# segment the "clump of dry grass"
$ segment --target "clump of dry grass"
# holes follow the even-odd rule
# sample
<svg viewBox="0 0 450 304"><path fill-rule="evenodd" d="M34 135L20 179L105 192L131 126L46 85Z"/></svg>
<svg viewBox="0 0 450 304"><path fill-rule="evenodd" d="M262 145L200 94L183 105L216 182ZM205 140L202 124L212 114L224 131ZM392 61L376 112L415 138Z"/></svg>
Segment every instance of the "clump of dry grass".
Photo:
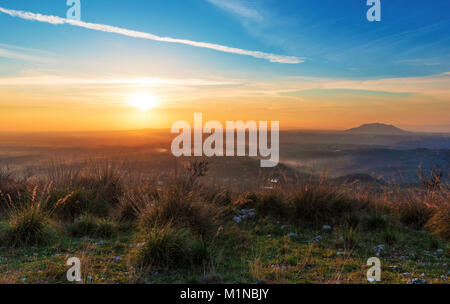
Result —
<svg viewBox="0 0 450 304"><path fill-rule="evenodd" d="M292 201L294 208L294 215L296 220L302 222L316 225L325 224L332 224L341 221L344 214L350 213L356 209L356 205L353 200L348 197L340 190L322 183L308 183L298 188L294 193Z"/></svg>
<svg viewBox="0 0 450 304"><path fill-rule="evenodd" d="M75 219L73 223L67 225L67 230L70 235L74 237L93 236L101 238L109 238L115 235L117 231L117 224L111 219L99 219L94 216L90 214L84 214L79 217Z"/></svg>
<svg viewBox="0 0 450 304"><path fill-rule="evenodd" d="M48 175L53 185L49 201L50 205L54 205L60 198L67 197L65 203L59 205L55 212L59 217L68 220L72 220L84 213L90 213L100 217L105 217L119 205L120 199L124 192L119 167L108 162L89 162L83 171L79 166L72 164L63 164L50 163Z"/></svg>
<svg viewBox="0 0 450 304"><path fill-rule="evenodd" d="M67 229L70 235L75 237L90 236L94 235L97 229L98 223L98 219L92 215L88 214L84 214L77 218L73 223L68 225Z"/></svg>
<svg viewBox="0 0 450 304"><path fill-rule="evenodd" d="M148 230L143 236L143 242L142 247L137 250L134 256L134 262L140 267L145 269L152 268L163 268L172 269L181 267L186 268L197 265L201 265L208 259L209 253L206 243L200 239L192 235L188 229L175 228L169 225L163 226L156 226Z"/></svg>
<svg viewBox="0 0 450 304"><path fill-rule="evenodd" d="M218 223L221 213L221 208L214 202L205 202L199 180L207 171L207 162L193 162L188 165L183 172L172 176L171 182L160 190L150 187L143 187L147 190L141 191L136 189L122 202L122 218L127 217L132 218L136 215L140 231L140 239L143 245L133 253L134 263L144 271L150 268L164 268L169 269L180 268L186 268L203 265L211 258L209 248L214 235L217 231Z"/></svg>
<svg viewBox="0 0 450 304"><path fill-rule="evenodd" d="M257 213L261 216L272 216L278 218L284 218L288 217L291 213L291 207L290 202L286 196L281 189L276 188L268 191L264 191L258 195L256 202L256 207Z"/></svg>
<svg viewBox="0 0 450 304"><path fill-rule="evenodd" d="M48 187L39 198L37 185L33 191L30 201L16 206L11 200L8 211L8 226L5 233L6 242L13 247L20 247L29 246L47 243L51 239L50 225L50 220L51 212L45 209L45 199Z"/></svg>
<svg viewBox="0 0 450 304"><path fill-rule="evenodd" d="M428 222L427 224L427 228L434 234L443 238L447 240L450 240L450 207L448 203L445 208L441 208L436 210L431 218Z"/></svg>
<svg viewBox="0 0 450 304"><path fill-rule="evenodd" d="M370 212L363 217L363 219L362 223L365 230L370 231L381 231L385 230L389 227L390 221L389 215L375 212Z"/></svg>
<svg viewBox="0 0 450 304"><path fill-rule="evenodd" d="M405 225L414 229L419 230L423 229L432 216L434 211L431 205L427 201L427 196L420 193L410 191L405 193L399 198L401 200L392 205L395 210L394 210L398 217L401 222Z"/></svg>
<svg viewBox="0 0 450 304"><path fill-rule="evenodd" d="M14 179L14 172L8 167L2 166L0 169L0 214L6 212L11 201L18 203L29 199L29 192L26 184L22 181L18 181Z"/></svg>
<svg viewBox="0 0 450 304"><path fill-rule="evenodd" d="M433 213L426 225L426 228L430 230L433 234L441 237L447 240L450 240L450 206L449 193L448 188L440 192L435 199L433 206Z"/></svg>
<svg viewBox="0 0 450 304"><path fill-rule="evenodd" d="M155 225L165 225L170 224L176 227L189 227L193 232L206 237L210 236L215 233L218 225L218 220L222 211L217 205L210 203L197 200L198 199L193 192L185 195L176 188L171 188L162 193L158 200L149 202L141 212L139 219L139 224L144 230Z"/></svg>
<svg viewBox="0 0 450 304"><path fill-rule="evenodd" d="M334 186L327 184L325 180L319 181L302 181L296 185L282 185L269 190L265 190L255 193L250 193L236 201L234 205L237 207L247 206L256 208L258 216L270 216L285 220L289 220L297 224L306 225L317 225L343 223L350 216L370 209L371 203L366 196L361 196L351 195L341 190Z"/></svg>
<svg viewBox="0 0 450 304"><path fill-rule="evenodd" d="M102 238L110 238L114 236L117 231L117 225L113 220L109 219L100 219L97 224L96 230L95 232L95 236Z"/></svg>
<svg viewBox="0 0 450 304"><path fill-rule="evenodd" d="M160 199L160 193L156 188L151 185L142 184L138 186L131 187L127 190L121 198L115 215L121 221L126 223L132 222L138 219L143 211L147 208L147 206L152 204Z"/></svg>
<svg viewBox="0 0 450 304"><path fill-rule="evenodd" d="M204 175L207 167L204 162L193 162L184 171L177 175L172 176L171 182L163 188L157 189L151 186L139 188L135 188L125 194L120 203L119 212L119 219L131 221L137 219L139 226L142 230L152 229L156 226L164 226L169 224L174 227L183 228L188 228L194 233L206 237L213 235L217 231L218 222L222 211L220 206L213 202L204 201L198 179Z"/></svg>

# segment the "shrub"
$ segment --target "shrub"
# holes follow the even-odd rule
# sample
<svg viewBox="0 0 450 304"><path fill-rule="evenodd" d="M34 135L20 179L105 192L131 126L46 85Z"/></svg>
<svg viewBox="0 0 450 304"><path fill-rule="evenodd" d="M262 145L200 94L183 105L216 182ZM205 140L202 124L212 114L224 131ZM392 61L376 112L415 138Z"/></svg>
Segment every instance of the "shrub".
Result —
<svg viewBox="0 0 450 304"><path fill-rule="evenodd" d="M20 202L26 201L30 199L25 182L21 181L17 181L14 177L14 173L9 167L0 166L0 212L6 212L8 209L11 202L18 204Z"/></svg>
<svg viewBox="0 0 450 304"><path fill-rule="evenodd" d="M317 225L336 223L342 221L344 214L352 212L354 208L352 201L344 196L343 193L334 188L320 184L308 184L301 188L296 192L292 201L294 208L294 215L296 220Z"/></svg>
<svg viewBox="0 0 450 304"><path fill-rule="evenodd" d="M175 227L182 228L189 228L191 231L204 237L211 237L216 231L221 210L218 206L210 203L198 202L191 195L185 196L175 190L177 189L172 189L156 202L149 202L139 218L140 228L145 229L152 228L156 225L160 225L164 226L169 224Z"/></svg>
<svg viewBox="0 0 450 304"><path fill-rule="evenodd" d="M381 235L382 238L385 244L393 246L391 245L393 245L397 243L400 239L400 234L394 230L388 229L384 231L383 231Z"/></svg>
<svg viewBox="0 0 450 304"><path fill-rule="evenodd" d="M147 231L144 236L144 242L142 246L135 254L135 261L138 266L146 268L151 267L174 269L180 267L184 268L196 265L200 265L206 261L208 257L208 249L205 243L200 239L194 237L188 229L177 229L169 225L162 227L155 227Z"/></svg>
<svg viewBox="0 0 450 304"><path fill-rule="evenodd" d="M144 210L150 205L154 202L160 200L160 196L158 191L155 187L147 185L138 187L132 188L125 192L119 201L119 204L117 210L117 216L121 222L131 222L137 219Z"/></svg>
<svg viewBox="0 0 450 304"><path fill-rule="evenodd" d="M344 231L343 234L344 245L346 249L351 249L357 246L359 239L360 236L358 230L351 228L349 229Z"/></svg>
<svg viewBox="0 0 450 304"><path fill-rule="evenodd" d="M9 212L10 216L8 222L9 226L5 234L6 241L10 246L17 247L37 245L48 243L51 237L50 228L50 223L48 214L45 212L40 203L32 202L29 204L11 208Z"/></svg>
<svg viewBox="0 0 450 304"><path fill-rule="evenodd" d="M387 215L382 215L375 213L370 213L364 220L364 228L369 231L375 231L387 229L388 225Z"/></svg>
<svg viewBox="0 0 450 304"><path fill-rule="evenodd" d="M351 213L347 215L346 215L344 219L344 223L349 227L355 229L360 225L361 220L359 216L355 213Z"/></svg>
<svg viewBox="0 0 450 304"><path fill-rule="evenodd" d="M114 222L109 219L102 219L98 221L97 227L95 233L96 236L102 238L109 238L113 236L116 232L117 230L117 226Z"/></svg>
<svg viewBox="0 0 450 304"><path fill-rule="evenodd" d="M88 176L80 180L80 184L82 188L90 190L93 196L93 202L90 211L99 216L104 216L112 209L118 206L120 198L123 194L123 184L122 186L120 171L115 167L106 162L107 163L94 163L91 167L91 171Z"/></svg>
<svg viewBox="0 0 450 304"><path fill-rule="evenodd" d="M209 169L209 164L207 160L194 160L186 163L185 167L182 171L172 178L171 184L173 184L178 190L178 191L184 195L200 190L200 178L205 176Z"/></svg>
<svg viewBox="0 0 450 304"><path fill-rule="evenodd" d="M50 196L47 205L48 210L54 209L53 213L59 218L63 220L73 221L76 218L83 214L88 212L91 200L90 198L91 194L82 189L80 189L70 192L66 190L55 189L50 192Z"/></svg>
<svg viewBox="0 0 450 304"><path fill-rule="evenodd" d="M442 239L450 240L450 202L446 202L434 208L434 213L426 224L426 228L430 230L432 234L444 238Z"/></svg>
<svg viewBox="0 0 450 304"><path fill-rule="evenodd" d="M434 211L426 204L422 201L416 199L414 200L409 200L405 202L398 204L397 208L397 212L399 216L400 221L405 225L414 228L412 229L420 230L424 227L431 217Z"/></svg>
<svg viewBox="0 0 450 304"><path fill-rule="evenodd" d="M441 241L436 237L432 235L431 234L429 238L427 238L427 242L426 245L428 250L433 250L440 249L441 247Z"/></svg>
<svg viewBox="0 0 450 304"><path fill-rule="evenodd" d="M281 192L274 190L267 192L263 193L258 199L256 205L256 210L258 215L265 216L272 216L278 218L284 218L290 215L288 202Z"/></svg>
<svg viewBox="0 0 450 304"><path fill-rule="evenodd" d="M97 229L98 225L98 219L92 215L88 214L84 214L77 218L72 224L68 225L68 231L71 236L78 237L94 235Z"/></svg>
<svg viewBox="0 0 450 304"><path fill-rule="evenodd" d="M0 243L5 244L3 243L7 243L7 232L9 228L8 224L9 223L0 221Z"/></svg>
<svg viewBox="0 0 450 304"><path fill-rule="evenodd" d="M85 213L90 213L102 218L107 215L119 205L119 200L123 193L123 187L121 181L121 176L118 169L107 162L103 163L99 162L93 162L89 164L88 170L84 172L72 165L54 165L50 170L49 175L52 179L54 188L50 194L48 209L55 209L55 214L66 220L71 220ZM62 198L66 198L65 204L57 204Z"/></svg>

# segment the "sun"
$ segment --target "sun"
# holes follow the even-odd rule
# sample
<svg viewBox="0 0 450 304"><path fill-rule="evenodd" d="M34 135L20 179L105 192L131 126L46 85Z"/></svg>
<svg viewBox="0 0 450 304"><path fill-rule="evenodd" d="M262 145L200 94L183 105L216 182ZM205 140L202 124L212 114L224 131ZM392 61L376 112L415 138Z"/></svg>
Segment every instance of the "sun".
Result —
<svg viewBox="0 0 450 304"><path fill-rule="evenodd" d="M160 103L160 99L158 97L154 95L149 93L144 93L146 94L135 94L130 96L129 100L129 104L134 107L142 111L147 111L154 108L155 107Z"/></svg>

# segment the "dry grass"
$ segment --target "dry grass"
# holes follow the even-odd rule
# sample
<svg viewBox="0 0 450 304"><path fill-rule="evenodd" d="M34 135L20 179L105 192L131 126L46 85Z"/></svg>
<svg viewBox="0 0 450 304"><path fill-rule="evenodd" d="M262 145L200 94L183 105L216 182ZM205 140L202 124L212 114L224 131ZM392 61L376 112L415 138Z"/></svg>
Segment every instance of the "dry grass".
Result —
<svg viewBox="0 0 450 304"><path fill-rule="evenodd" d="M207 260L209 255L207 246L205 242L191 234L189 230L176 228L166 224L166 226L156 226L148 231L142 236L143 240L143 246L139 248L134 256L135 262L140 268L148 269L161 267L166 268L188 267L202 264Z"/></svg>
<svg viewBox="0 0 450 304"><path fill-rule="evenodd" d="M271 189L250 189L248 193L237 192L215 185L203 186L202 179L207 172L207 164L201 161L192 163L181 171L167 176L163 183L155 177L124 182L122 168L101 160L98 164L53 164L47 179L32 182L16 181L12 175L0 175L0 185L2 205L6 210L0 220L0 241L10 247L28 247L47 243L54 235L68 242L83 236L105 239L126 236L123 256L128 255L134 267L130 272L136 271L146 277L155 269L185 270L200 269L222 274L223 270L232 259L239 260L241 253L260 249L252 247L262 244L267 247L256 256L250 256L244 264L250 276L257 280L272 278L278 282L284 282L288 280L285 274L291 271L291 261L301 272L310 271L315 257L313 253L317 251L338 259L335 250L343 248L351 254L365 246L365 250L372 250L373 244L365 239L366 235L376 236L378 242L394 247L418 231L425 229L443 239L450 239L450 203L448 199L448 185L441 184L437 187L414 186L402 189L389 186L382 193L360 192L339 188L323 179L319 181L311 180L279 185ZM323 238L336 237L331 254L317 240L309 243L309 248L293 251L294 246L300 246L304 242L290 242L286 234L294 230L300 237L302 229L315 234L322 225L331 225L333 230L329 233L321 232ZM256 209L255 215L248 218L238 225L231 219L243 209ZM57 280L63 280L52 265L49 269L49 275ZM272 244L268 235L277 233L282 242ZM130 240L139 242L141 247L131 246ZM434 241L433 247L439 248L439 241ZM354 266L342 264L343 270ZM5 276L0 276L0 281L8 281ZM323 273L317 273L325 278L331 278ZM273 254L281 260L270 258ZM340 274L335 280L341 281ZM126 226L128 230L118 230ZM289 232L282 227L288 226Z"/></svg>
<svg viewBox="0 0 450 304"><path fill-rule="evenodd" d="M22 204L15 204L12 200L9 202L7 227L5 233L6 242L13 247L20 247L44 244L48 242L51 238L50 227L50 219L51 213L45 209L45 198L48 190L44 190L40 197L38 197L38 188L35 186L30 201Z"/></svg>
<svg viewBox="0 0 450 304"><path fill-rule="evenodd" d="M448 194L448 190L439 194L440 198L436 200L433 206L433 212L431 216L426 225L426 228L430 230L433 234L441 237L447 240L450 240L450 202Z"/></svg>

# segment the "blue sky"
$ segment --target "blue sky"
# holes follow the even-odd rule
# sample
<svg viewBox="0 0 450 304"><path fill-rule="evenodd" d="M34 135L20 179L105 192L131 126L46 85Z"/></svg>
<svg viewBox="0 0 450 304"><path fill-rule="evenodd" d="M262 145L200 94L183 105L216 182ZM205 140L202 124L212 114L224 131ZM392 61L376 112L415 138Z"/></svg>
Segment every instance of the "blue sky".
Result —
<svg viewBox="0 0 450 304"><path fill-rule="evenodd" d="M450 122L444 113L449 111L450 63L450 0L381 0L382 22L368 22L366 0L314 0L129 0L125 1L81 0L81 21L118 27L159 36L216 44L220 48L229 47L238 48L237 53L256 51L264 53L261 58L181 44L143 39L66 24L59 25L27 20L0 12L0 93L7 97L0 97L0 107L7 104L43 106L42 100L65 100L75 108L82 106L80 100L94 100L97 108L104 104L119 104L125 97L147 86L163 100L167 111L180 108L203 109L212 102L219 104L243 104L259 113L272 113L286 119L286 124L293 125L300 115L315 117L304 125L311 128L344 128L372 120L405 125L436 125L438 130L450 130ZM0 8L64 17L67 11L66 0L0 0ZM266 54L274 54L277 62L269 61ZM405 117L405 110L416 113ZM298 63L282 62L294 58ZM383 109L392 111L388 116Z"/></svg>
<svg viewBox="0 0 450 304"><path fill-rule="evenodd" d="M300 64L274 64L263 60L199 49L191 47L135 39L64 26L56 26L23 20L0 14L1 43L46 51L75 62L78 58L83 62L89 57L117 58L117 54L110 49L119 48L134 55L148 54L148 60L157 59L159 54L169 54L173 56L164 56L169 69L183 61L184 66L195 68L188 63L202 60L201 68L212 73L216 70L245 74L254 73L259 76L288 75L363 78L392 77L406 77L437 74L449 71L450 31L450 2L445 0L434 0L430 6L419 0L398 0L382 1L382 23L371 23L366 20L367 7L364 0L335 1L329 0L310 1L238 0L186 0L182 1L136 0L123 1L81 0L83 21L117 26L152 33L158 35L215 43L245 49L301 57L306 61ZM67 7L64 0L2 0L0 6L6 8L65 17Z"/></svg>

